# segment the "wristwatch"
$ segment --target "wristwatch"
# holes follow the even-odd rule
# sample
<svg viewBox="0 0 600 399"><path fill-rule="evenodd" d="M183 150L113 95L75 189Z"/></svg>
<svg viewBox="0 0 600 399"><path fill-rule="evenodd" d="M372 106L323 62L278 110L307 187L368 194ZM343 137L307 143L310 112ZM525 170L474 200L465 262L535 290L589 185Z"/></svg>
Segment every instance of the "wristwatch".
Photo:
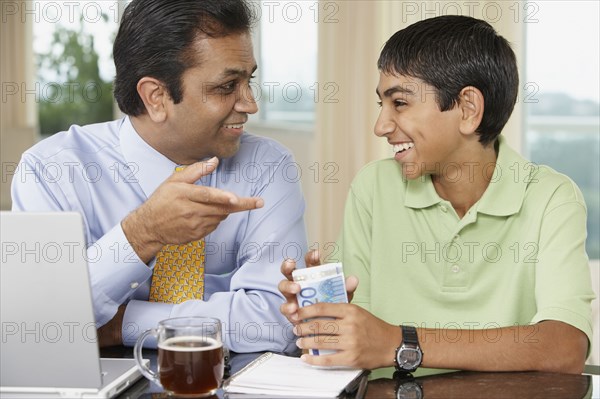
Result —
<svg viewBox="0 0 600 399"><path fill-rule="evenodd" d="M400 372L411 372L416 370L422 362L423 354L420 348L418 340L417 332L415 327L401 325L402 333L402 341L400 345L396 350L394 359L396 370Z"/></svg>

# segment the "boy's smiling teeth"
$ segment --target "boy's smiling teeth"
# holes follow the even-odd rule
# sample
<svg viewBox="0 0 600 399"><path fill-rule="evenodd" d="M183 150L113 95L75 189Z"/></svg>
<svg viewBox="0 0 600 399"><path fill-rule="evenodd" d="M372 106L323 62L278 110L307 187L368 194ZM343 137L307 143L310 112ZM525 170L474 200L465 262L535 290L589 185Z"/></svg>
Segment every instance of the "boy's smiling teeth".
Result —
<svg viewBox="0 0 600 399"><path fill-rule="evenodd" d="M227 125L227 124L223 126L226 128L240 129L243 128L244 125L242 124L231 124Z"/></svg>
<svg viewBox="0 0 600 399"><path fill-rule="evenodd" d="M414 147L414 143L413 142L409 142L407 143L395 144L393 145L393 149L394 153L399 153Z"/></svg>

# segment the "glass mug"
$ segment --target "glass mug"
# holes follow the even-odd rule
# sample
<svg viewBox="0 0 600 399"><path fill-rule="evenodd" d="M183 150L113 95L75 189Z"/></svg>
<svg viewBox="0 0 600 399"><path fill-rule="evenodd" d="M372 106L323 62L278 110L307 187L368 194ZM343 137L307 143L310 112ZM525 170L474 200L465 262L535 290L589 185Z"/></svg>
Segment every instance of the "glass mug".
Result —
<svg viewBox="0 0 600 399"><path fill-rule="evenodd" d="M158 328L145 331L139 337L134 348L134 353L137 364L143 375L150 380L160 385L167 393L182 397L203 397L215 394L221 383L224 372L224 353L221 332L221 323L217 318L194 317L182 317L164 320L160 322ZM157 339L158 347L158 372L154 372L142 363L142 351L143 343L150 334Z"/></svg>

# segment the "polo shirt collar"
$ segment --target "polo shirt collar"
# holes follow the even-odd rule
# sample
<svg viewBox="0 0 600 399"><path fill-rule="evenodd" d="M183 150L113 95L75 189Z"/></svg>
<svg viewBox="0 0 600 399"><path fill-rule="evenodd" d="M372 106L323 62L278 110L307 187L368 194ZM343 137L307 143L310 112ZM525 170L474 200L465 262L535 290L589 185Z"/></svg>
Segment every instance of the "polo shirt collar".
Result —
<svg viewBox="0 0 600 399"><path fill-rule="evenodd" d="M476 206L477 212L498 216L508 216L519 212L523 202L529 178L529 171L533 170L528 162L507 145L503 136L499 136L499 151L492 180ZM409 180L407 184L407 190L404 205L411 208L426 208L443 201L434 189L430 174L413 180Z"/></svg>
<svg viewBox="0 0 600 399"><path fill-rule="evenodd" d="M127 163L135 165L135 176L146 197L150 197L160 184L170 176L177 165L152 147L142 139L133 126L129 116L126 115L120 129L120 143L122 151Z"/></svg>
<svg viewBox="0 0 600 399"><path fill-rule="evenodd" d="M531 163L520 156L517 152L510 148L503 137L499 135L499 150L495 168L492 179L489 185L480 200L477 209L478 213L483 213L495 216L507 216L515 214L519 212L523 203L528 183L533 178L529 175L535 171Z"/></svg>
<svg viewBox="0 0 600 399"><path fill-rule="evenodd" d="M405 200L405 206L412 208L426 208L442 201L441 199L435 190L430 175L426 175L412 180L408 180L407 185L407 190ZM403 175L402 179L406 179Z"/></svg>

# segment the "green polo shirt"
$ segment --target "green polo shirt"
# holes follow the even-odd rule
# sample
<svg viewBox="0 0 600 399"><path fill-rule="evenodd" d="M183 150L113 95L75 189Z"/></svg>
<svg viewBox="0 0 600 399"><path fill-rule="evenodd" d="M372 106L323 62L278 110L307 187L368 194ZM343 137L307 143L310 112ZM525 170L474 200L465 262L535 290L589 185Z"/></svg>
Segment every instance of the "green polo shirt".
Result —
<svg viewBox="0 0 600 399"><path fill-rule="evenodd" d="M592 343L591 302L594 298L585 246L586 234L586 208L581 192L569 178L545 166L537 166L522 158L500 138L498 157L491 182L480 200L460 219L450 203L437 194L429 176L410 181L403 177L400 165L393 159L377 161L365 166L353 181L347 201L340 245L346 275L356 275L360 282L353 301L389 323L441 329L439 339L457 340L456 329L485 329L537 323L543 320L559 320L582 330ZM450 165L445 172L454 177L457 169ZM491 331L488 338L491 342L500 339ZM520 340L535 339L534 335L514 338Z"/></svg>

